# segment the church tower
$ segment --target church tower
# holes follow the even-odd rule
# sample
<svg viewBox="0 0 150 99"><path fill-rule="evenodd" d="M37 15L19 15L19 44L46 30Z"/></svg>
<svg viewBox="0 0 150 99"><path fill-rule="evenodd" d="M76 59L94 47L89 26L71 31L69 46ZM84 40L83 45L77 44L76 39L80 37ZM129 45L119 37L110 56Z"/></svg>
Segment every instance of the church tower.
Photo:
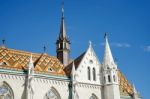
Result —
<svg viewBox="0 0 150 99"><path fill-rule="evenodd" d="M60 61L61 62L62 62L64 66L67 66L69 64L69 60L70 46L70 41L67 36L66 31L64 19L64 10L62 5L62 12L61 23L59 36L56 42L56 47L57 57Z"/></svg>
<svg viewBox="0 0 150 99"><path fill-rule="evenodd" d="M118 80L118 71L116 63L114 61L110 48L108 41L107 35L105 33L105 49L103 61L102 66L103 70L102 68L103 79L104 93L103 97L104 95L104 99L120 99L119 83Z"/></svg>

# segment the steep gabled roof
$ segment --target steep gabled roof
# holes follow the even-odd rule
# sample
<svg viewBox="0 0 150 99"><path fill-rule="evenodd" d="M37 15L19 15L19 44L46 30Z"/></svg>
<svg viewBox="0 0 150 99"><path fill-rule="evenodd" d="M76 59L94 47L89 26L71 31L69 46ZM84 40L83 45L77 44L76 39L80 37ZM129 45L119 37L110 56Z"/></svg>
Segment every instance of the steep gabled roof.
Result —
<svg viewBox="0 0 150 99"><path fill-rule="evenodd" d="M77 69L79 65L85 54L85 52L83 53L78 57L74 60L73 61L73 62L70 63L64 70L67 76L70 76L72 68L72 66L74 61L75 68L76 69Z"/></svg>

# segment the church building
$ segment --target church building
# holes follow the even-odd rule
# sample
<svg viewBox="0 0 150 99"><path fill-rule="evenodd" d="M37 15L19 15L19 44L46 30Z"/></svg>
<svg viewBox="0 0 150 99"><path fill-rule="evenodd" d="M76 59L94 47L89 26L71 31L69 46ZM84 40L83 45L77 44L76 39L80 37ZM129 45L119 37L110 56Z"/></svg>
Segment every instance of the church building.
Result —
<svg viewBox="0 0 150 99"><path fill-rule="evenodd" d="M0 99L142 99L139 93L133 84L131 84L119 69L113 57L109 43L107 34L104 39L105 42L104 45L104 54L102 62L100 62L92 46L92 44L90 41L88 48L80 55L77 58L73 59L70 58L70 48L71 42L68 38L67 33L65 27L64 10L62 6L62 13L60 25L60 32L58 37L56 41L56 52L57 56L52 56L45 53L35 53L14 49L9 48L4 45L0 46Z"/></svg>

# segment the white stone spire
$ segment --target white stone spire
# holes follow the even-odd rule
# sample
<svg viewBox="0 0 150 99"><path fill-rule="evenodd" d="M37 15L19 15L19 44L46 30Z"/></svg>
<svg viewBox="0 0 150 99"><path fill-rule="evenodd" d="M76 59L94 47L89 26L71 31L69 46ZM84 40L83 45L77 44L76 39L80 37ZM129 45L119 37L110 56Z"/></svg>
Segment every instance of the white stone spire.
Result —
<svg viewBox="0 0 150 99"><path fill-rule="evenodd" d="M29 62L27 71L28 73L27 72L26 86L26 99L33 99L34 92L33 85L34 71L34 66L32 58L32 53L29 60Z"/></svg>
<svg viewBox="0 0 150 99"><path fill-rule="evenodd" d="M136 89L134 84L132 84L133 90L133 99L138 99L138 93Z"/></svg>
<svg viewBox="0 0 150 99"><path fill-rule="evenodd" d="M103 67L103 72L102 70L103 74L104 79L103 77L104 84L103 82L104 86L104 99L120 99L120 92L119 88L118 75L117 65L115 64L111 51L108 41L107 35L105 33L105 49L104 54L103 65L102 63Z"/></svg>
<svg viewBox="0 0 150 99"><path fill-rule="evenodd" d="M137 91L134 84L132 85L133 87L133 93L137 93Z"/></svg>
<svg viewBox="0 0 150 99"><path fill-rule="evenodd" d="M109 68L112 68L114 65L116 67L113 57L111 51L108 40L106 33L105 36L105 48L103 62L103 66L109 66Z"/></svg>

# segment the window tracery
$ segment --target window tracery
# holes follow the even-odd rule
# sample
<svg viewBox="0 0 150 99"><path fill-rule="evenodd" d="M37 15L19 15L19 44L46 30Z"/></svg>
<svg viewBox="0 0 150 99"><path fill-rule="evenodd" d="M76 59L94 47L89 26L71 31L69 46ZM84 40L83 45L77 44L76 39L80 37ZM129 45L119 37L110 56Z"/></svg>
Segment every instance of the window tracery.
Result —
<svg viewBox="0 0 150 99"><path fill-rule="evenodd" d="M5 82L2 82L0 85L0 99L14 99L13 91L12 90L9 85Z"/></svg>
<svg viewBox="0 0 150 99"><path fill-rule="evenodd" d="M88 76L88 80L91 80L91 72L90 74L91 70L90 72L90 67L88 67L87 70Z"/></svg>
<svg viewBox="0 0 150 99"><path fill-rule="evenodd" d="M91 94L93 95L88 99L98 99L96 95L95 94Z"/></svg>
<svg viewBox="0 0 150 99"><path fill-rule="evenodd" d="M108 82L111 82L111 78L109 74L108 77Z"/></svg>
<svg viewBox="0 0 150 99"><path fill-rule="evenodd" d="M94 67L93 70L93 80L96 81L96 71Z"/></svg>
<svg viewBox="0 0 150 99"><path fill-rule="evenodd" d="M55 88L53 86L46 94L44 98L45 99L61 99L59 94Z"/></svg>

